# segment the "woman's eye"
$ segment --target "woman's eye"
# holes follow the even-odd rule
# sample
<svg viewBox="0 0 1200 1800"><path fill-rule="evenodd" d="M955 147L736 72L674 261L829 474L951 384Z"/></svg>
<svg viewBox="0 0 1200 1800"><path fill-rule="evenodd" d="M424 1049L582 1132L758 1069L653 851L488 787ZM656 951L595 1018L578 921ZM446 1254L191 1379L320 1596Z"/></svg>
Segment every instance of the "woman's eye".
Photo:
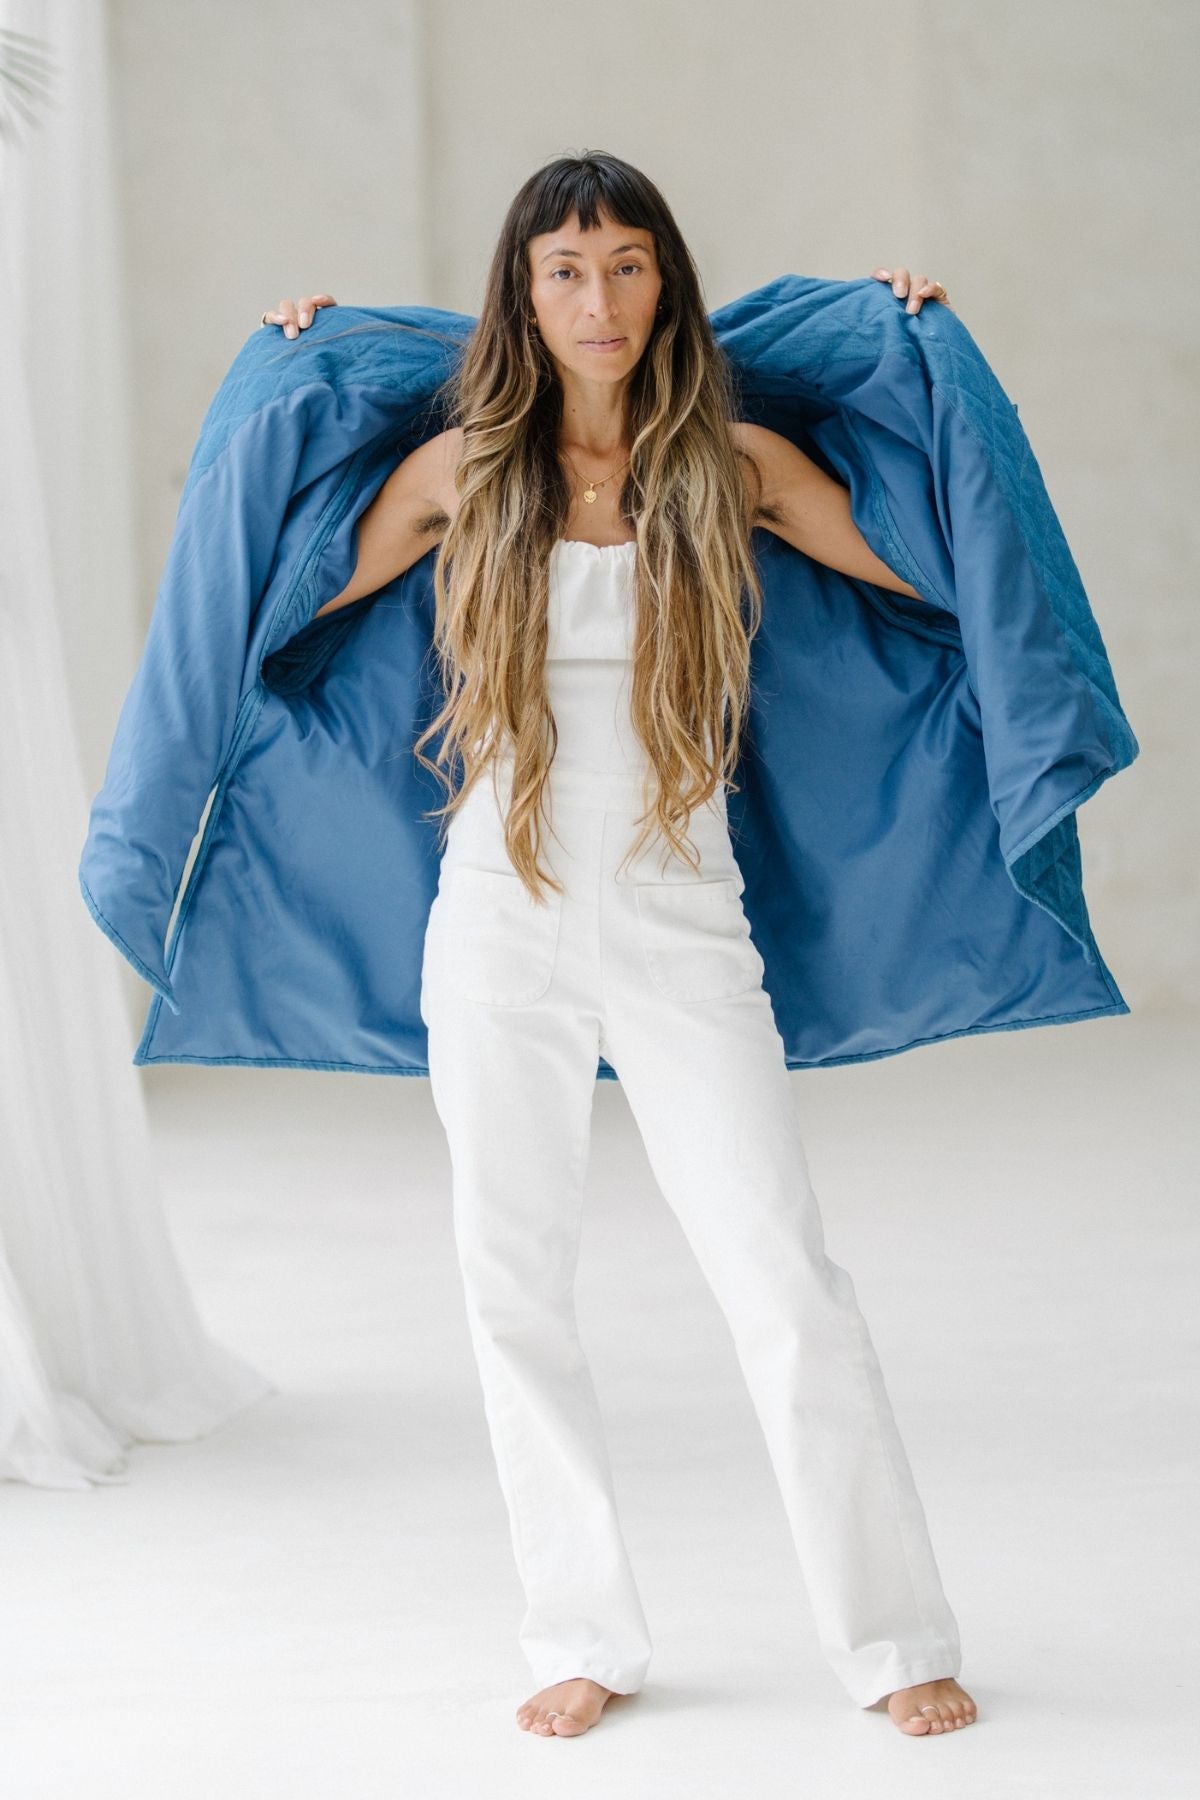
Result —
<svg viewBox="0 0 1200 1800"><path fill-rule="evenodd" d="M560 274L565 274L569 275L575 273L569 267L563 266L552 271L551 276L552 280ZM641 266L634 263L628 263L620 266L621 269L630 269L636 272L641 272Z"/></svg>

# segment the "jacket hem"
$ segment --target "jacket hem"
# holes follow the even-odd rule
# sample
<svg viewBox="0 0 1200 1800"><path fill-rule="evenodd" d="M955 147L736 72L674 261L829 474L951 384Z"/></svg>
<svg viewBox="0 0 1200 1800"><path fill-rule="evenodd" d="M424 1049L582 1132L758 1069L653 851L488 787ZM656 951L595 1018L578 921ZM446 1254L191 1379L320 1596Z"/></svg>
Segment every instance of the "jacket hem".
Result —
<svg viewBox="0 0 1200 1800"><path fill-rule="evenodd" d="M819 1068L876 1060L926 1045L959 1037L1069 1023L1086 1019L1127 1014L1132 1010L1119 995L1112 1003L1093 1008L1021 1019L977 1024L873 1050L815 1060L785 1056L785 1064L788 1070ZM429 1078L428 1065L403 1066L279 1057L205 1056L182 1053L148 1054L140 1045L132 1060L137 1064L177 1063L219 1066L290 1068L389 1076ZM597 1079L620 1080L611 1065L597 1071Z"/></svg>
<svg viewBox="0 0 1200 1800"><path fill-rule="evenodd" d="M1092 1018L1129 1014L1132 1008L1118 994L1111 1004L1048 1015L978 1024L917 1038L878 1050L861 1052L809 1061L786 1058L788 1070L829 1067L880 1059L926 1045L961 1037L1071 1023Z"/></svg>

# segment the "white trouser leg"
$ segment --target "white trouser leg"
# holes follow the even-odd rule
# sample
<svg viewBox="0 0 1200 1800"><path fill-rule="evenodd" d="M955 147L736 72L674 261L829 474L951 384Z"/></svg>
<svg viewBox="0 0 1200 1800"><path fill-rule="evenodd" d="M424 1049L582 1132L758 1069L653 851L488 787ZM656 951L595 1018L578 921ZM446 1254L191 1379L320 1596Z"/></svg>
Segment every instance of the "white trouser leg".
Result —
<svg viewBox="0 0 1200 1800"><path fill-rule="evenodd" d="M578 1336L573 1292L598 1056L599 1018L586 999L593 967L587 928L595 907L555 904L547 915L525 914L524 890L497 852L494 826L477 806L457 820L428 937L422 994L434 1101L449 1138L456 1240L490 1436L527 1604L518 1637L539 1688L572 1676L587 1676L618 1692L634 1692L642 1685L653 1648L618 1521L604 1429L590 1372Z"/></svg>
<svg viewBox="0 0 1200 1800"><path fill-rule="evenodd" d="M823 1227L797 1120L785 1054L740 902L741 882L724 825L699 820L692 834L704 856L701 877L665 883L640 862L637 884L617 879L605 885L603 1053L620 1078L656 1176L727 1319L776 1474L826 1658L857 1703L866 1706L898 1688L960 1672L958 1627L943 1592L922 1506L850 1274L826 1256Z"/></svg>

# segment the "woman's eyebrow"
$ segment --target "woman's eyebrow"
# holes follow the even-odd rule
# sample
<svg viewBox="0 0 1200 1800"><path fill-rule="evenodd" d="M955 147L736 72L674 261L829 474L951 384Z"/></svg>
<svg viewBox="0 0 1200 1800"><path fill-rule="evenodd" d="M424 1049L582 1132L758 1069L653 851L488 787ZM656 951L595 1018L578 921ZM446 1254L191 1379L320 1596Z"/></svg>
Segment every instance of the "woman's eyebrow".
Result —
<svg viewBox="0 0 1200 1800"><path fill-rule="evenodd" d="M546 253L540 260L542 262L556 256L579 258L583 253L563 247ZM628 243L616 247L607 254L614 255L630 250L637 250L648 254L648 247L638 243Z"/></svg>

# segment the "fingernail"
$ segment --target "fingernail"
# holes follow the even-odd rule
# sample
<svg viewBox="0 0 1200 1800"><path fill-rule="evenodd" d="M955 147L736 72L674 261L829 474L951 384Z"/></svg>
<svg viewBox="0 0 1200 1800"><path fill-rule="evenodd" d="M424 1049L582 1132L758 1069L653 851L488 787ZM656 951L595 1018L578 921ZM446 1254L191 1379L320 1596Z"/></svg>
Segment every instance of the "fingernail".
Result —
<svg viewBox="0 0 1200 1800"><path fill-rule="evenodd" d="M918 304L915 298L909 300L905 310L910 313L915 313L918 309Z"/></svg>
<svg viewBox="0 0 1200 1800"><path fill-rule="evenodd" d="M306 327L310 322L311 314L306 310L301 310L298 315L300 327Z"/></svg>
<svg viewBox="0 0 1200 1800"><path fill-rule="evenodd" d="M297 327L290 321L285 324L285 335L292 337L297 336Z"/></svg>

